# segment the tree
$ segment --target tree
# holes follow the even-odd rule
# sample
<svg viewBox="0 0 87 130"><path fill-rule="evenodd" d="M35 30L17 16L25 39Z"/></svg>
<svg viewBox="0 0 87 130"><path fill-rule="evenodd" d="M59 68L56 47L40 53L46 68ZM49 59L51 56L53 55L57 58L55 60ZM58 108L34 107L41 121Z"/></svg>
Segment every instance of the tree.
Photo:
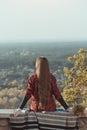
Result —
<svg viewBox="0 0 87 130"><path fill-rule="evenodd" d="M72 105L72 106L76 104L76 103L78 104L82 103L84 106L84 103L86 108L87 106L87 50L83 49L80 49L77 54L75 54L72 56L67 58L68 62L71 62L73 64L71 68L65 67L64 68L64 74L66 78L67 79L62 82L63 90L63 96L68 104Z"/></svg>

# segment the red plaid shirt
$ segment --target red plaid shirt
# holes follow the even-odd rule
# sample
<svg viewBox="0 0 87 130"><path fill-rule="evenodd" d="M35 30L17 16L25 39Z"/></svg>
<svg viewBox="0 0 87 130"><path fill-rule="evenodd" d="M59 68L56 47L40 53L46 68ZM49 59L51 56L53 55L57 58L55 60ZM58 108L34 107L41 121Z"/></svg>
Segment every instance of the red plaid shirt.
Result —
<svg viewBox="0 0 87 130"><path fill-rule="evenodd" d="M38 109L39 100L38 93L38 81L37 76L35 73L29 78L27 87L26 94L25 94L28 98L29 100L31 97L31 104L30 108L34 110L35 111L41 111L39 110ZM60 93L57 85L56 79L51 73L51 85L50 94L50 98L47 100L49 101L47 105L46 106L45 112L46 111L55 111L56 107L55 101L54 97L58 100L62 97Z"/></svg>

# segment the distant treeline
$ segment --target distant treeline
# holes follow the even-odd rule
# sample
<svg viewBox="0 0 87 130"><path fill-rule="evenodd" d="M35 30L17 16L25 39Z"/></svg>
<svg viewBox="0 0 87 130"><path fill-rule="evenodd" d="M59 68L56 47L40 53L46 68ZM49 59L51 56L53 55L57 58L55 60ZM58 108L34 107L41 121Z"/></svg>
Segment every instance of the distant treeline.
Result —
<svg viewBox="0 0 87 130"><path fill-rule="evenodd" d="M50 63L50 66L53 72L54 71L59 67L57 66L64 66L68 65L68 66L71 64L67 64L67 60L65 59L69 56L71 56L75 53L77 53L80 48L84 48L87 49L87 42L40 42L32 43L28 42L30 43L4 43L0 45L0 69L2 69L9 68L13 66L13 67L19 65L28 65L30 67L34 67L34 64L36 57L40 56L44 56L47 57Z"/></svg>

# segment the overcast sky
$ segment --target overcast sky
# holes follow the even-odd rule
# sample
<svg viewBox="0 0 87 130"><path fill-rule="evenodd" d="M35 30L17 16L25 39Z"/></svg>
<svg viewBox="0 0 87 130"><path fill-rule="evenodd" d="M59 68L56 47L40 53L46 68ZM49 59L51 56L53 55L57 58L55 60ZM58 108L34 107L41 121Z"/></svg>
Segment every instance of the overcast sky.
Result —
<svg viewBox="0 0 87 130"><path fill-rule="evenodd" d="M38 40L42 41L46 40L51 41L56 41L75 40L87 40L87 0L0 0L0 42L19 41L38 41Z"/></svg>

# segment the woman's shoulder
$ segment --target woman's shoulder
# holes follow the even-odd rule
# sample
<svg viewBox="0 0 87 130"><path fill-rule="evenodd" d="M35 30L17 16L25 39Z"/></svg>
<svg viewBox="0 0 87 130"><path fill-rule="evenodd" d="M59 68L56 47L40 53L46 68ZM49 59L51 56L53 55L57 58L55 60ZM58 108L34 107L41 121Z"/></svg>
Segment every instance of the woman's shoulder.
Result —
<svg viewBox="0 0 87 130"><path fill-rule="evenodd" d="M51 74L51 80L56 80L56 78L51 72L50 76Z"/></svg>
<svg viewBox="0 0 87 130"><path fill-rule="evenodd" d="M37 77L36 73L32 73L29 77L30 80L34 80L38 78Z"/></svg>

